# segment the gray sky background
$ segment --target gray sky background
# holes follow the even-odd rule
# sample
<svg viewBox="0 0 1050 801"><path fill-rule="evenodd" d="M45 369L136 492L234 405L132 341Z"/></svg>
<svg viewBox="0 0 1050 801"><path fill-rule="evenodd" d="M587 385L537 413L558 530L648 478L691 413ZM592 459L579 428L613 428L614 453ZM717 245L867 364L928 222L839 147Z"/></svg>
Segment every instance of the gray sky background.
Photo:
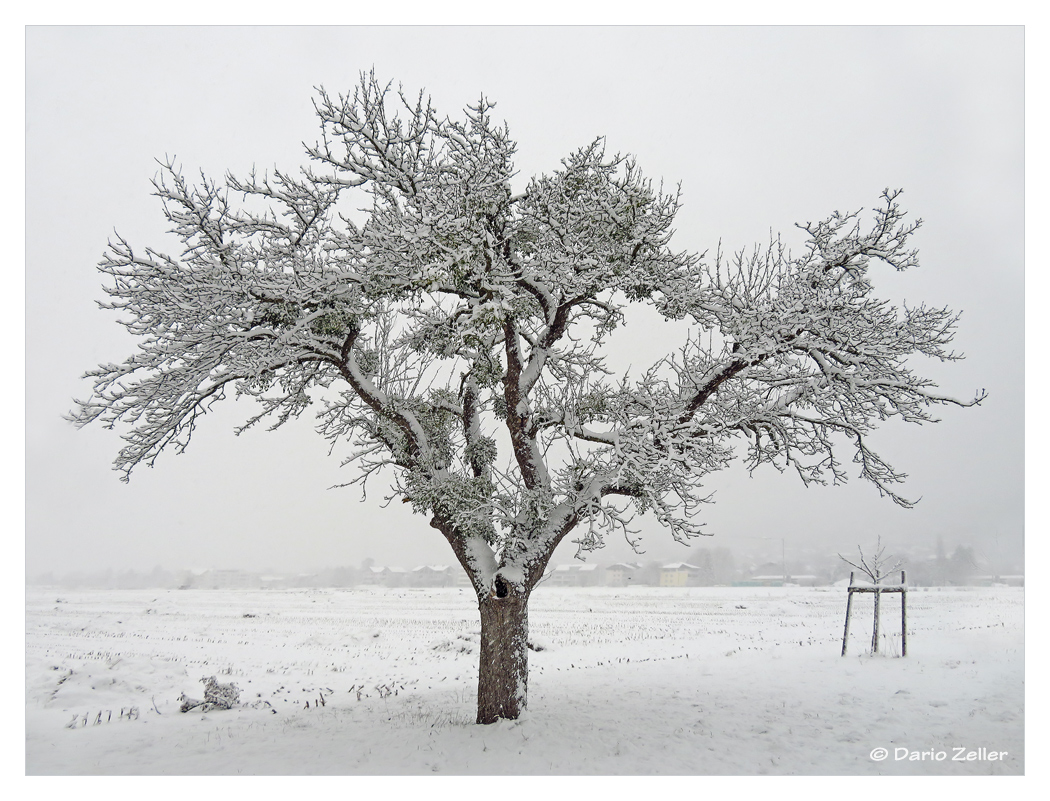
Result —
<svg viewBox="0 0 1050 801"><path fill-rule="evenodd" d="M453 557L441 537L399 503L386 511L354 489L328 490L349 478L306 418L277 432L231 433L249 409L230 403L202 425L186 455L168 455L122 484L110 465L121 443L116 431L76 430L61 417L90 387L78 377L99 362L124 360L135 344L95 302L103 296L96 265L114 229L135 245L175 251L149 182L166 153L211 176L304 164L301 141L314 142L313 87L350 91L362 69L431 95L438 109L452 116L485 92L516 138L522 181L602 134L610 151L633 152L647 175L683 187L685 206L677 221L677 248L728 251L767 241L771 228L800 243L793 224L874 205L884 187L904 187L904 207L925 221L915 240L922 267L900 276L877 268L872 278L882 297L951 307L964 312L956 342L964 363L918 365L948 393L963 399L986 387L990 397L978 409L943 408L938 426L886 426L872 443L911 478L903 494L923 499L913 511L899 509L859 479L841 488L806 489L791 475L731 470L708 479L717 501L706 510L714 545L779 554L813 546L846 552L881 535L891 545L971 544L991 558L1017 558L1022 551L1024 514L1024 38L1022 28L123 28L28 28L26 62L26 572L197 567L298 570L358 563L367 556L388 564L448 563ZM616 340L621 363L648 364L674 344L639 315ZM653 523L643 523L646 558L686 558L690 554ZM616 542L593 559L623 558L630 552ZM569 561L574 549L563 545L554 561Z"/></svg>

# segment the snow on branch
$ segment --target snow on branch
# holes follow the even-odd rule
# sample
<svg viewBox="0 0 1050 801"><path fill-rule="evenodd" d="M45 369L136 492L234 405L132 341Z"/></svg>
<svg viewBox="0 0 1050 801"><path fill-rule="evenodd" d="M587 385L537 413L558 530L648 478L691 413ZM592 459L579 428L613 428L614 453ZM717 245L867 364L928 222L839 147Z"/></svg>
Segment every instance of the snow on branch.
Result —
<svg viewBox="0 0 1050 801"><path fill-rule="evenodd" d="M712 497L702 484L743 450L748 467L794 471L805 483L842 483L849 478L836 449L851 448L860 476L901 505L911 505L895 491L905 477L869 446L870 435L885 421L934 422L933 407L980 403L952 399L916 371L915 356L949 361L958 314L936 306L894 307L873 293L877 265L906 270L919 264L909 239L918 227L899 206L900 192L886 190L868 226L858 211L799 226L809 239L796 257L774 236L767 247L708 258L670 246L681 197L644 176L633 157L608 153L603 138L582 147L514 193L516 145L484 96L455 119L439 115L422 93L413 97L368 73L348 95L317 91L318 141L305 149L309 167L191 183L170 158L153 184L179 248L170 255L114 238L101 264L110 309L140 344L134 356L91 370L92 392L69 416L74 423L120 427L125 443L115 463L124 475L168 449L185 449L202 414L229 394L252 398L259 406L239 430L265 422L276 428L314 409L317 429L344 457L353 485L378 477L444 534L480 590L496 577L531 588L559 541L573 535L581 552L600 547L611 533L635 543L634 518L649 513L682 542L704 532L700 511ZM638 302L650 303L668 320L689 320L695 333L637 378L615 377L606 362L609 335Z"/></svg>

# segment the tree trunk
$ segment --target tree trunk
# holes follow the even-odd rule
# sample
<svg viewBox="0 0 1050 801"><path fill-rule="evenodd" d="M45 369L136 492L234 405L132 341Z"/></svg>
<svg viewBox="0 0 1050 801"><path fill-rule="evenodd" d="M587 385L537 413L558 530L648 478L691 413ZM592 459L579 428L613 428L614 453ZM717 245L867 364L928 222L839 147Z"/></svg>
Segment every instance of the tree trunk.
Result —
<svg viewBox="0 0 1050 801"><path fill-rule="evenodd" d="M527 637L528 633L528 594L519 591L497 577L494 591L479 599L481 626L481 642L479 674L477 724L491 724L501 718L517 719L526 706L528 665Z"/></svg>

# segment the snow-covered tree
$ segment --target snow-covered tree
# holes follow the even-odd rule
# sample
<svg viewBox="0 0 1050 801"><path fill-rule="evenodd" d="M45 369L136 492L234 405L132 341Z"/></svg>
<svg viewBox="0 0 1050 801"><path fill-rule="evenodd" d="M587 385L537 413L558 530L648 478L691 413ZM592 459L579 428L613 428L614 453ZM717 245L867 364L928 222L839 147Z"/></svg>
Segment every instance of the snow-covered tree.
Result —
<svg viewBox="0 0 1050 801"><path fill-rule="evenodd" d="M873 586L877 586L892 573L900 569L905 562L898 557L885 555L885 548L882 544L880 535L870 556L865 556L863 550L858 545L859 561L855 562L850 560L839 554L839 558L844 562L862 572L870 581ZM879 650L881 608L881 592L874 591L872 653L877 654Z"/></svg>
<svg viewBox="0 0 1050 801"><path fill-rule="evenodd" d="M112 308L141 343L134 356L89 372L95 390L71 415L76 424L122 425L125 443L115 462L124 475L168 449L183 450L208 405L232 394L256 399L260 411L243 425L282 424L314 407L320 434L351 447L355 483L378 477L445 537L476 590L482 625L477 722L517 717L527 702L527 602L555 549L570 534L582 552L599 548L611 531L631 536L631 516L649 513L682 542L699 534L704 477L728 465L739 445L750 468L768 463L817 485L847 480L839 450L850 449L861 476L899 505L901 474L871 448L867 436L883 419L928 422L936 404L968 405L939 394L907 364L916 353L948 361L956 316L946 308L896 308L872 295L871 272L880 263L901 271L917 265L907 241L919 222L905 222L896 191L886 191L868 227L857 212L802 226L808 242L798 256L778 245L713 260L670 248L680 196L651 184L631 158L608 154L601 138L564 158L559 168L515 190L514 143L484 97L458 120L440 116L423 95L411 98L365 74L351 96L319 92L314 104L322 128L306 169L191 184L170 160L154 184L183 250L172 256L116 238L101 264ZM689 321L693 334L637 378L613 377L603 351L629 306L650 303L667 321Z"/></svg>

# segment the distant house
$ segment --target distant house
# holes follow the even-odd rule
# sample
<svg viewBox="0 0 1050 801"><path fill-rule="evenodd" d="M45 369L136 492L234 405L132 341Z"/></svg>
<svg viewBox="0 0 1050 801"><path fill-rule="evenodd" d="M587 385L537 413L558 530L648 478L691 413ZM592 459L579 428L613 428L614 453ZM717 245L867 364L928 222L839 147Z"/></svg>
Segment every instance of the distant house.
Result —
<svg viewBox="0 0 1050 801"><path fill-rule="evenodd" d="M548 575L548 585L554 587L579 586L579 578L578 567L574 565L558 565Z"/></svg>
<svg viewBox="0 0 1050 801"><path fill-rule="evenodd" d="M785 577L782 575L758 575L738 581L732 582L732 586L745 587L782 587L785 583Z"/></svg>
<svg viewBox="0 0 1050 801"><path fill-rule="evenodd" d="M408 584L409 572L403 568L397 567L384 567L370 566L364 573L362 583L374 586L397 587L405 586Z"/></svg>
<svg viewBox="0 0 1050 801"><path fill-rule="evenodd" d="M388 567L383 575L384 585L390 587L399 587L406 586L409 582L410 572L404 568L396 567Z"/></svg>
<svg viewBox="0 0 1050 801"><path fill-rule="evenodd" d="M384 584L383 578L386 568L374 566L370 566L363 571L361 579L362 584L374 586Z"/></svg>
<svg viewBox="0 0 1050 801"><path fill-rule="evenodd" d="M287 586L299 588L318 587L321 583L318 573L299 573L287 580Z"/></svg>
<svg viewBox="0 0 1050 801"><path fill-rule="evenodd" d="M449 586L460 588L472 588L472 582L463 568L457 565L450 568L451 580L451 585Z"/></svg>
<svg viewBox="0 0 1050 801"><path fill-rule="evenodd" d="M604 578L606 586L626 586L634 582L637 571L641 569L641 565L629 563L617 563L612 565L607 566L604 571Z"/></svg>
<svg viewBox="0 0 1050 801"><path fill-rule="evenodd" d="M409 587L428 588L451 587L470 587L471 583L464 570L457 565L422 565L409 570L399 567L371 566L361 572L360 583L364 585L391 587Z"/></svg>
<svg viewBox="0 0 1050 801"><path fill-rule="evenodd" d="M595 564L585 564L579 566L577 570L577 582L578 586L598 586L601 582L603 572L599 566Z"/></svg>
<svg viewBox="0 0 1050 801"><path fill-rule="evenodd" d="M826 584L827 582L817 575L809 574L803 574L799 575L791 575L787 577L786 584L808 587L819 586Z"/></svg>
<svg viewBox="0 0 1050 801"><path fill-rule="evenodd" d="M444 565L425 565L414 568L411 572L411 585L417 587L444 587L451 586L453 582L450 566Z"/></svg>
<svg viewBox="0 0 1050 801"><path fill-rule="evenodd" d="M687 563L679 562L662 565L660 569L659 585L663 587L674 587L695 586L699 585L700 567Z"/></svg>

